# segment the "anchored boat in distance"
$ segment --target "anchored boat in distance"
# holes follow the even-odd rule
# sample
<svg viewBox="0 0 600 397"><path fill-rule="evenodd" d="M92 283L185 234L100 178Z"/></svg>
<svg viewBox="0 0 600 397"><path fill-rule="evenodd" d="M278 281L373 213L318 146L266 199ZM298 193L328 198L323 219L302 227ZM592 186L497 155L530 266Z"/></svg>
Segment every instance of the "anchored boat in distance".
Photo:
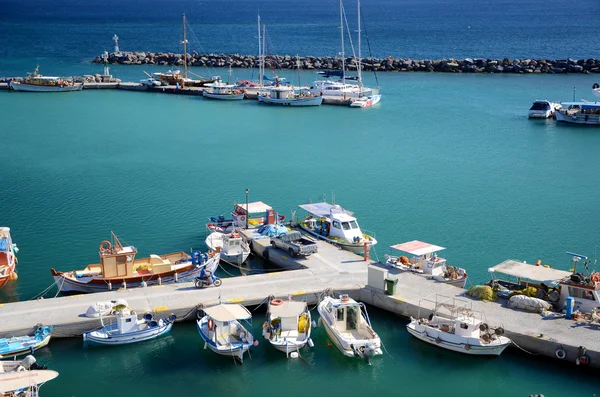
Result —
<svg viewBox="0 0 600 397"><path fill-rule="evenodd" d="M83 83L76 83L69 79L49 76L43 76L38 73L39 65L34 71L25 78L23 82L11 81L10 83L10 88L16 91L37 92L61 92L80 91L83 87Z"/></svg>

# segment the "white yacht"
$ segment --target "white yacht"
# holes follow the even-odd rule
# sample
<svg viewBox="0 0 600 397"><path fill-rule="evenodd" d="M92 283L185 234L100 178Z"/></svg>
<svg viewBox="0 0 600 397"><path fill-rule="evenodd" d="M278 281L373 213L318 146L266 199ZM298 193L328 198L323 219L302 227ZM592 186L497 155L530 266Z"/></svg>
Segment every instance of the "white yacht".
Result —
<svg viewBox="0 0 600 397"><path fill-rule="evenodd" d="M413 257L385 255L387 265L394 267L403 271L409 271L425 275L437 281L447 283L464 289L467 278L467 271L463 268L451 266L447 263L445 258L438 256L438 252L445 250L446 248L424 242L414 240L405 243L393 245L389 248L411 255Z"/></svg>
<svg viewBox="0 0 600 397"><path fill-rule="evenodd" d="M258 101L267 104L283 106L320 106L323 101L323 96L312 94L308 88L304 87L296 87L285 85L280 86L276 86L265 88L263 89L263 93L258 95Z"/></svg>
<svg viewBox="0 0 600 397"><path fill-rule="evenodd" d="M600 126L600 102L568 102L564 103L561 103L561 109L555 112L556 121L574 124L595 125Z"/></svg>
<svg viewBox="0 0 600 397"><path fill-rule="evenodd" d="M343 354L349 357L360 357L369 362L374 356L382 354L380 338L371 326L364 304L356 302L347 295L341 295L338 299L330 297L326 297L318 304L318 311L320 315L319 323L324 325L327 333L334 343Z"/></svg>
<svg viewBox="0 0 600 397"><path fill-rule="evenodd" d="M536 100L533 104L528 113L528 118L547 119L553 117L556 111L561 108L561 105L558 103L551 102L547 100Z"/></svg>
<svg viewBox="0 0 600 397"><path fill-rule="evenodd" d="M205 242L209 249L216 251L220 250L221 260L222 260L235 265L240 265L244 263L250 254L250 247L242 238L238 232L224 233L214 231L206 238Z"/></svg>
<svg viewBox="0 0 600 397"><path fill-rule="evenodd" d="M407 325L407 329L410 334L421 340L448 350L471 355L484 355L495 356L499 355L511 344L511 340L504 336L504 330L500 327L492 329L484 322L482 313L472 311L469 302L451 298L439 297L434 301L424 299L420 302L419 313L416 319L411 317L411 322ZM428 318L421 318L420 313L423 306L423 300L433 305L433 310Z"/></svg>
<svg viewBox="0 0 600 397"><path fill-rule="evenodd" d="M226 100L240 100L244 99L244 90L240 89L234 84L228 84L218 81L213 83L209 83L204 85L207 89L203 91L203 96L207 98L213 99Z"/></svg>
<svg viewBox="0 0 600 397"><path fill-rule="evenodd" d="M325 202L300 205L298 206L309 214L305 218L297 223L298 226L313 236L355 253L364 253L366 244L369 248L377 244L377 241L374 236L363 232L359 226L357 221L352 212L346 210L338 205L332 204Z"/></svg>

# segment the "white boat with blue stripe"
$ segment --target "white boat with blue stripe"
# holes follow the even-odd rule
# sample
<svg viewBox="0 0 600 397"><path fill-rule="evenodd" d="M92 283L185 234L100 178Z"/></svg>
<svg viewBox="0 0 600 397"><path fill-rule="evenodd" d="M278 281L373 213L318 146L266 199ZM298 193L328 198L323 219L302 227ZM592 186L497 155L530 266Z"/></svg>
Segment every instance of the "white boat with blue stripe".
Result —
<svg viewBox="0 0 600 397"><path fill-rule="evenodd" d="M220 304L203 310L205 314L201 319L197 320L197 328L200 335L205 343L204 348L208 348L217 354L232 357L240 362L243 362L243 354L250 349L250 347L258 345L258 341L255 341L253 335L244 327L240 321L243 320L251 324L251 314L244 306L237 304Z"/></svg>
<svg viewBox="0 0 600 397"><path fill-rule="evenodd" d="M169 318L156 320L151 313L145 314L142 319L138 319L136 312L127 308L123 308L116 313L116 322L111 324L105 325L101 317L102 328L98 330L90 331L83 334L84 345L103 345L105 346L129 344L153 339L164 335L170 331L176 318L173 314Z"/></svg>

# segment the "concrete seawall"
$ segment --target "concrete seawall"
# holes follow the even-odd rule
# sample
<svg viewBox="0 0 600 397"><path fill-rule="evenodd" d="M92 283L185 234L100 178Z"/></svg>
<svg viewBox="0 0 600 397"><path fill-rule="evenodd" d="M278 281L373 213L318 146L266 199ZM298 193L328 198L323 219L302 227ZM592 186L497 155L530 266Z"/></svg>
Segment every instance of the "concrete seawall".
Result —
<svg viewBox="0 0 600 397"><path fill-rule="evenodd" d="M478 58L427 60L415 60L407 58L394 58L390 56L385 58L362 58L363 70L406 72L487 73L512 73L527 74L531 73L558 74L571 73L575 74L600 73L600 61L593 58L576 60L571 58L562 60L534 59L490 59ZM315 70L340 70L342 65L341 58L335 57L324 57L306 56L300 57L297 61L295 56L277 55L271 55L266 58L266 68L295 69L298 63L302 69ZM132 52L109 53L108 63L112 64L131 65L158 65L174 67L183 67L183 55L174 53ZM259 57L250 55L230 54L199 54L195 52L187 55L187 62L189 66L225 67L239 68L257 68L259 63ZM357 69L354 59L350 57L344 60L348 70ZM91 62L98 63L103 63L102 57L98 56Z"/></svg>

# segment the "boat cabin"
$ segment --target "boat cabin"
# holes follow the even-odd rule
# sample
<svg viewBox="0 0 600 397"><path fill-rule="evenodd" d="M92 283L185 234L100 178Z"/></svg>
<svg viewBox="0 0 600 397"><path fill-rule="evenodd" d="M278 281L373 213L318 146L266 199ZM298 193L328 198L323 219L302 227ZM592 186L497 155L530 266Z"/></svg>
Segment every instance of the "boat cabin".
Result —
<svg viewBox="0 0 600 397"><path fill-rule="evenodd" d="M392 249L412 255L410 258L403 256L396 258L397 263L407 267L412 270L425 274L435 276L440 276L445 272L447 262L445 258L438 256L438 252L445 250L447 248L416 240L415 240L391 246Z"/></svg>
<svg viewBox="0 0 600 397"><path fill-rule="evenodd" d="M565 279L560 282L560 307L562 308L566 303L568 297L572 297L574 300L574 311L578 311L582 313L590 313L593 311L600 313L600 282L588 279L575 282L572 277L568 279Z"/></svg>
<svg viewBox="0 0 600 397"><path fill-rule="evenodd" d="M346 210L340 206L323 202L301 205L299 207L307 211L309 214L305 220L305 224L307 228L316 233L330 238L334 238L353 243L358 243L364 240L365 238L359 226L356 218L352 216L352 212Z"/></svg>
<svg viewBox="0 0 600 397"><path fill-rule="evenodd" d="M339 301L330 301L326 304L325 309L335 329L337 329L340 333L358 331L363 323L364 323L366 327L366 322L361 322L361 316L362 316L360 303L350 299L347 295L341 295Z"/></svg>
<svg viewBox="0 0 600 397"><path fill-rule="evenodd" d="M104 278L121 277L128 277L133 276L135 272L134 265L135 256L137 253L137 249L133 246L127 246L123 247L116 235L111 232L114 243L112 243L107 240L103 241L100 245L99 256L100 254L100 274L102 274ZM77 277L89 276L93 274L82 274L87 272L86 271L80 272L78 271Z"/></svg>
<svg viewBox="0 0 600 397"><path fill-rule="evenodd" d="M248 322L252 319L251 314L244 306L236 304L220 304L215 306L204 309L205 314L209 317L213 325L208 327L208 338L217 345L224 346L240 342L247 343L251 342L252 337L245 329L239 321L244 320Z"/></svg>
<svg viewBox="0 0 600 397"><path fill-rule="evenodd" d="M1 276L5 266L12 264L13 258L13 245L10 233L10 228L6 227L0 227L0 276Z"/></svg>
<svg viewBox="0 0 600 397"><path fill-rule="evenodd" d="M567 115L581 114L584 115L600 115L600 102L564 102L560 104Z"/></svg>
<svg viewBox="0 0 600 397"><path fill-rule="evenodd" d="M553 109L549 101L543 100L535 100L531 108L528 110L532 111L543 112L552 111Z"/></svg>
<svg viewBox="0 0 600 397"><path fill-rule="evenodd" d="M232 213L234 225L237 228L246 228L246 217L250 228L266 224L273 224L277 223L276 214L272 207L259 200L258 202L236 204Z"/></svg>
<svg viewBox="0 0 600 397"><path fill-rule="evenodd" d="M225 234L222 237L223 240L222 249L223 254L227 256L243 255L244 252L243 247L243 241L239 233L235 233Z"/></svg>
<svg viewBox="0 0 600 397"><path fill-rule="evenodd" d="M264 335L268 340L273 336L275 340L280 340L291 339L295 340L304 338L310 327L309 318L306 312L307 307L305 302L285 301L280 305L269 305L270 317L270 325L269 330L273 333Z"/></svg>
<svg viewBox="0 0 600 397"><path fill-rule="evenodd" d="M119 310L116 315L117 329L117 334L124 334L134 332L139 330L137 314L129 309L125 308L126 309Z"/></svg>
<svg viewBox="0 0 600 397"><path fill-rule="evenodd" d="M236 85L234 84L226 84L222 82L218 81L213 83L205 84L204 86L208 88L208 92L211 94L216 95L231 95L235 93L236 89Z"/></svg>

